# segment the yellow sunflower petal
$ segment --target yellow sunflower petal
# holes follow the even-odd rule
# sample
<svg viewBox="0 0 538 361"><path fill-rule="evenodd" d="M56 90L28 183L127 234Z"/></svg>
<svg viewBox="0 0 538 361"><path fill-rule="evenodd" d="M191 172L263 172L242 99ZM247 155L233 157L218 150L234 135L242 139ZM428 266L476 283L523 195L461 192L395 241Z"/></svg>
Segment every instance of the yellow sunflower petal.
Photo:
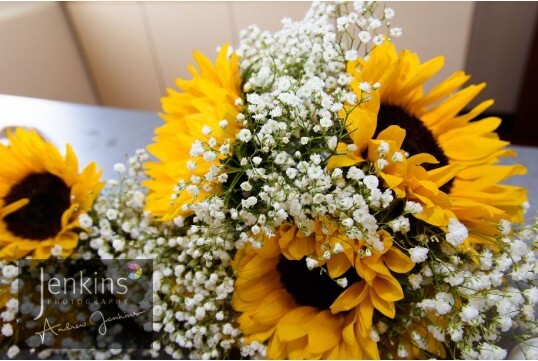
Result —
<svg viewBox="0 0 538 361"><path fill-rule="evenodd" d="M370 292L370 298L372 303L375 308L381 312L381 313L390 318L394 318L395 316L395 307L394 302L390 301L388 301L377 295L377 294L374 288L372 288Z"/></svg>
<svg viewBox="0 0 538 361"><path fill-rule="evenodd" d="M305 336L309 331L309 325L313 320L313 316L318 312L315 308L307 306L302 306L294 309L281 318L277 325L276 330L278 337L283 341L290 341Z"/></svg>
<svg viewBox="0 0 538 361"><path fill-rule="evenodd" d="M403 299L404 296L402 287L396 279L392 276L379 275L374 279L372 287L375 291L376 295L384 300L389 301L397 301Z"/></svg>
<svg viewBox="0 0 538 361"><path fill-rule="evenodd" d="M287 342L286 346L288 357L291 360L318 359L309 352L308 345L308 340L305 336L304 338L297 339Z"/></svg>
<svg viewBox="0 0 538 361"><path fill-rule="evenodd" d="M275 337L272 337L269 343L267 353L268 359L273 359L277 360L281 359L281 360L286 358L286 348L280 341L277 335L273 336Z"/></svg>
<svg viewBox="0 0 538 361"><path fill-rule="evenodd" d="M415 264L411 260L410 258L401 251L395 247L391 247L383 256L383 260L390 270L397 273L406 273L410 271L414 268Z"/></svg>
<svg viewBox="0 0 538 361"><path fill-rule="evenodd" d="M326 310L317 313L317 314L312 321L308 335L308 348L310 353L321 353L337 345L340 339L340 335L343 323L343 319L337 316L333 316L330 311Z"/></svg>
<svg viewBox="0 0 538 361"><path fill-rule="evenodd" d="M339 296L333 303L330 308L332 313L335 314L340 312L349 310L361 303L368 295L370 291L370 289L367 283L363 281L353 284L342 293Z"/></svg>
<svg viewBox="0 0 538 361"><path fill-rule="evenodd" d="M29 199L25 198L23 198L1 208L0 209L0 219L1 219L12 213L17 211L25 206L29 203Z"/></svg>
<svg viewBox="0 0 538 361"><path fill-rule="evenodd" d="M176 195L175 187L182 181L188 181L193 174L203 179L200 189L205 185L213 187L213 191L220 193L220 188L216 182L206 181L204 177L211 163L203 161L197 162L197 166L193 171L189 171L186 166L188 161L195 162L197 157L189 157L190 147L194 141L208 139L201 130L205 126L212 128L211 136L221 145L228 141L235 141L234 135L240 130L240 125L235 121L240 109L234 102L241 96L239 71L237 55L228 56L228 45L221 48L215 64L198 52L193 53L200 70L199 74L193 66L189 69L193 77L192 81L177 79L176 83L183 93L168 89L168 96L162 99L164 125L156 130L155 143L147 148L159 161L146 163L147 173L150 179L143 184L150 189L146 203L146 209L161 220L170 220L179 215L186 215L190 212L182 207L192 202L198 202L206 197L207 193L201 193L196 197L188 196L181 192L180 196L172 200ZM223 120L229 121L225 131L218 125ZM214 164L218 165L218 158Z"/></svg>
<svg viewBox="0 0 538 361"><path fill-rule="evenodd" d="M329 274L331 278L335 279L343 275L352 265L349 261L345 253L340 253L331 256L331 257L327 263L327 267Z"/></svg>

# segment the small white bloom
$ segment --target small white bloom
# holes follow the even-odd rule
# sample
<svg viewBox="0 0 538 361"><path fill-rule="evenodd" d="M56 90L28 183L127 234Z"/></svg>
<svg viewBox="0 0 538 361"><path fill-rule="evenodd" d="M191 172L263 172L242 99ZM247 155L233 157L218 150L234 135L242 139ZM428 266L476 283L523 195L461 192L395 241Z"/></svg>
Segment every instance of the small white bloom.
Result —
<svg viewBox="0 0 538 361"><path fill-rule="evenodd" d="M462 310L459 314L459 315L464 322L469 323L475 319L479 314L479 310L474 307L470 305L467 305L462 308Z"/></svg>
<svg viewBox="0 0 538 361"><path fill-rule="evenodd" d="M454 299L452 295L448 293L444 292L440 292L436 294L436 298L435 305L436 312L442 315L446 314L452 310L452 306L454 303Z"/></svg>
<svg viewBox="0 0 538 361"><path fill-rule="evenodd" d="M377 149L377 151L381 157L385 156L389 151L390 149L389 144L385 141L381 141Z"/></svg>
<svg viewBox="0 0 538 361"><path fill-rule="evenodd" d="M192 184L186 187L187 192L193 195L195 195L199 194L200 190L199 189L196 185L192 185Z"/></svg>
<svg viewBox="0 0 538 361"><path fill-rule="evenodd" d="M110 220L112 221L117 219L118 215L118 211L115 209L108 209L106 212L106 217Z"/></svg>
<svg viewBox="0 0 538 361"><path fill-rule="evenodd" d="M363 178L363 181L367 188L371 190L376 189L378 189L377 188L379 184L379 180L376 176L372 175L368 175Z"/></svg>
<svg viewBox="0 0 538 361"><path fill-rule="evenodd" d="M18 346L14 345L13 345L8 349L7 353L7 357L11 359L15 357L15 356L19 354L20 350Z"/></svg>
<svg viewBox="0 0 538 361"><path fill-rule="evenodd" d="M125 243L126 242L122 239L116 238L118 239L114 239L112 243L113 248L117 251L120 252L124 250Z"/></svg>
<svg viewBox="0 0 538 361"><path fill-rule="evenodd" d="M252 190L252 185L247 181L242 183L241 184L240 186L242 190L247 191L247 192Z"/></svg>
<svg viewBox="0 0 538 361"><path fill-rule="evenodd" d="M259 226L255 225L252 227L251 228L251 232L255 235L259 234L261 230Z"/></svg>
<svg viewBox="0 0 538 361"><path fill-rule="evenodd" d="M348 283L348 282L347 278L343 277L344 278L337 279L336 282L340 287L345 288L347 287Z"/></svg>
<svg viewBox="0 0 538 361"><path fill-rule="evenodd" d="M389 222L389 227L395 232L407 233L410 229L410 224L409 219L403 216L399 216L399 217Z"/></svg>
<svg viewBox="0 0 538 361"><path fill-rule="evenodd" d="M396 38L401 36L402 34L402 29L398 27L395 27L390 29L390 34L391 36Z"/></svg>
<svg viewBox="0 0 538 361"><path fill-rule="evenodd" d="M256 165L258 165L262 162L262 158L257 156L252 158L252 162Z"/></svg>
<svg viewBox="0 0 538 361"><path fill-rule="evenodd" d="M532 287L528 289L527 289L522 292L523 294L527 299L529 303L534 304L538 303L538 288L536 287Z"/></svg>
<svg viewBox="0 0 538 361"><path fill-rule="evenodd" d="M371 87L370 83L366 82L361 82L359 85L359 89L364 92L368 93L371 92ZM388 148L388 143L385 142L387 146Z"/></svg>
<svg viewBox="0 0 538 361"><path fill-rule="evenodd" d="M213 131L211 127L204 125L202 129L202 133L206 136L207 136L213 132L211 131Z"/></svg>
<svg viewBox="0 0 538 361"><path fill-rule="evenodd" d="M396 163L402 162L404 158L402 152L395 152L392 157L391 160Z"/></svg>
<svg viewBox="0 0 538 361"><path fill-rule="evenodd" d="M354 166L353 166L348 170L347 174L347 178L353 180L358 180L356 181L363 179L365 176L365 174L361 169Z"/></svg>
<svg viewBox="0 0 538 361"><path fill-rule="evenodd" d="M286 175L291 179L295 179L295 176L296 178L298 172L297 171L295 168L288 168L286 171Z"/></svg>
<svg viewBox="0 0 538 361"><path fill-rule="evenodd" d="M373 30L379 28L382 24L380 20L376 18L370 18L369 20L368 29Z"/></svg>
<svg viewBox="0 0 538 361"><path fill-rule="evenodd" d="M351 49L351 50L346 51L345 56L345 60L348 61L353 61L357 59L358 59L359 56L357 51L355 49Z"/></svg>
<svg viewBox="0 0 538 361"><path fill-rule="evenodd" d="M404 212L410 213L413 214L418 214L422 212L424 210L423 209L422 205L416 202L410 201L406 201L405 207L404 208Z"/></svg>
<svg viewBox="0 0 538 361"><path fill-rule="evenodd" d="M347 228L348 228L352 227L354 223L353 219L349 218L347 218L342 221L342 225Z"/></svg>
<svg viewBox="0 0 538 361"><path fill-rule="evenodd" d="M386 38L384 35L380 34L379 34L375 36L372 41L374 45L379 46L383 44L385 42Z"/></svg>
<svg viewBox="0 0 538 361"><path fill-rule="evenodd" d="M385 8L384 11L384 15L386 19L392 19L394 17L395 13L393 9L391 8Z"/></svg>
<svg viewBox="0 0 538 361"><path fill-rule="evenodd" d="M58 245L55 245L51 248L50 253L53 257L57 257L61 256L63 249L61 245L57 244Z"/></svg>
<svg viewBox="0 0 538 361"><path fill-rule="evenodd" d="M493 264L493 256L491 251L486 249L487 250L482 251L479 257L480 261L480 269L483 270L490 270Z"/></svg>
<svg viewBox="0 0 538 361"><path fill-rule="evenodd" d="M213 162L217 157L217 153L216 153L212 151L208 150L203 153L203 159L209 162Z"/></svg>
<svg viewBox="0 0 538 361"><path fill-rule="evenodd" d="M398 356L399 357L403 359L407 358L408 354L407 350L404 345L400 343L398 346L397 352Z"/></svg>
<svg viewBox="0 0 538 361"><path fill-rule="evenodd" d="M245 143L249 142L251 140L252 136L250 130L246 129L242 129L237 133L236 138Z"/></svg>
<svg viewBox="0 0 538 361"><path fill-rule="evenodd" d="M320 126L324 128L328 128L332 126L334 124L332 120L329 118L322 118L320 121Z"/></svg>
<svg viewBox="0 0 538 361"><path fill-rule="evenodd" d="M336 254L342 253L344 250L343 246L340 243L336 242L333 249L333 253Z"/></svg>
<svg viewBox="0 0 538 361"><path fill-rule="evenodd" d="M511 223L507 220L504 219L500 221L498 225L498 229L501 233L502 235L507 236L510 234L511 230Z"/></svg>
<svg viewBox="0 0 538 361"><path fill-rule="evenodd" d="M462 324L459 324L455 325L450 325L448 329L448 332L452 340L452 341L456 342L460 341L463 337Z"/></svg>
<svg viewBox="0 0 538 361"><path fill-rule="evenodd" d="M368 31L361 31L358 36L359 40L364 43L368 43L371 39L372 36L371 35Z"/></svg>
<svg viewBox="0 0 538 361"><path fill-rule="evenodd" d="M230 144L225 144L219 147L219 153L223 155L228 155L230 151Z"/></svg>
<svg viewBox="0 0 538 361"><path fill-rule="evenodd" d="M5 324L4 324L1 330L1 332L4 336L9 337L13 335L13 329L11 324L7 323Z"/></svg>
<svg viewBox="0 0 538 361"><path fill-rule="evenodd" d="M381 158L376 161L376 166L379 170L383 170L384 168L388 166L388 164L389 164L387 160Z"/></svg>
<svg viewBox="0 0 538 361"><path fill-rule="evenodd" d="M256 203L257 205L257 198L253 196L251 196L245 200L245 202L247 206L247 207L251 207L255 205Z"/></svg>
<svg viewBox="0 0 538 361"><path fill-rule="evenodd" d="M408 279L413 289L419 289L423 281L423 278L421 274L419 273L417 274L410 274L408 277Z"/></svg>
<svg viewBox="0 0 538 361"><path fill-rule="evenodd" d="M92 218L85 213L81 213L78 218L79 224L82 228L88 228L92 226L93 224Z"/></svg>
<svg viewBox="0 0 538 361"><path fill-rule="evenodd" d="M310 257L307 257L306 260L307 267L310 271L318 265L318 261Z"/></svg>
<svg viewBox="0 0 538 361"><path fill-rule="evenodd" d="M455 218L450 218L448 228L448 232L446 235L446 240L452 245L456 247L463 243L463 242L468 236L468 231L466 227Z"/></svg>
<svg viewBox="0 0 538 361"><path fill-rule="evenodd" d="M206 314L206 311L204 307L197 307L195 311L196 318L200 320L204 318Z"/></svg>
<svg viewBox="0 0 538 361"><path fill-rule="evenodd" d="M322 177L324 173L320 166L313 166L308 168L307 173L310 179L318 179Z"/></svg>
<svg viewBox="0 0 538 361"><path fill-rule="evenodd" d="M409 250L410 254L410 257L413 263L420 263L424 262L427 258L427 255L429 251L429 249L424 247L414 247Z"/></svg>
<svg viewBox="0 0 538 361"><path fill-rule="evenodd" d="M488 360L498 360L505 359L507 355L507 351L506 350L499 347L488 343L484 343L481 345L479 359Z"/></svg>
<svg viewBox="0 0 538 361"><path fill-rule="evenodd" d="M327 141L327 145L329 149L333 150L336 149L338 142L337 137L335 136L331 136Z"/></svg>
<svg viewBox="0 0 538 361"><path fill-rule="evenodd" d="M433 335L434 338L441 342L445 342L445 331L441 327L432 325L428 325L427 330L428 328L429 333Z"/></svg>
<svg viewBox="0 0 538 361"><path fill-rule="evenodd" d="M221 183L226 183L228 178L228 174L224 173L222 174L220 174L217 178L217 180Z"/></svg>
<svg viewBox="0 0 538 361"><path fill-rule="evenodd" d="M223 129L227 128L228 125L228 121L226 120L221 120L219 123L220 128Z"/></svg>
<svg viewBox="0 0 538 361"><path fill-rule="evenodd" d="M192 171L196 170L197 164L197 162L195 161L187 161L187 168L191 171Z"/></svg>
<svg viewBox="0 0 538 361"><path fill-rule="evenodd" d="M122 163L115 163L113 167L116 172L120 173L124 173L126 170L126 166Z"/></svg>
<svg viewBox="0 0 538 361"><path fill-rule="evenodd" d="M7 265L2 268L2 275L4 278L11 279L17 276L18 274L18 269L16 266L12 265Z"/></svg>
<svg viewBox="0 0 538 361"><path fill-rule="evenodd" d="M280 165L285 163L288 155L287 154L286 152L280 152L275 158L275 163Z"/></svg>
<svg viewBox="0 0 538 361"><path fill-rule="evenodd" d="M380 337L376 329L375 328L371 328L369 334L371 340L376 343L380 341Z"/></svg>

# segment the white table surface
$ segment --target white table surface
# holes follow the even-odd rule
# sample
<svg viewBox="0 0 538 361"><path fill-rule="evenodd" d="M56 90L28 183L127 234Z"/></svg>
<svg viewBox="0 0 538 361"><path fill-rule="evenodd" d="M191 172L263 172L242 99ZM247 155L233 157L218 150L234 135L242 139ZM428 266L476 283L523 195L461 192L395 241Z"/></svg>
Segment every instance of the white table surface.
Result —
<svg viewBox="0 0 538 361"><path fill-rule="evenodd" d="M156 112L132 110L71 103L56 101L15 96L0 95L0 129L13 126L34 127L63 151L67 142L73 147L78 157L80 168L94 160L103 169L105 178L116 178L117 174L113 170L113 165L118 162L125 162L127 155L132 155L136 149L142 148L151 143L154 133L154 129L163 123Z"/></svg>
<svg viewBox="0 0 538 361"><path fill-rule="evenodd" d="M99 167L103 169L105 178L116 178L117 174L113 170L113 165L118 162L125 162L127 155L133 154L136 149L142 148L151 143L154 133L154 129L164 123L155 112L123 109L99 106L77 104L64 102L7 95L0 95L0 129L11 126L23 126L36 128L63 150L66 142L72 145L79 159L80 166L84 166L91 161L96 161ZM518 162L524 164L528 170L528 174L524 176L517 176L505 182L509 184L521 185L528 188L531 208L527 214L527 218L533 217L538 207L538 148L518 146L512 146L518 153L518 158L503 159L503 163L510 164Z"/></svg>

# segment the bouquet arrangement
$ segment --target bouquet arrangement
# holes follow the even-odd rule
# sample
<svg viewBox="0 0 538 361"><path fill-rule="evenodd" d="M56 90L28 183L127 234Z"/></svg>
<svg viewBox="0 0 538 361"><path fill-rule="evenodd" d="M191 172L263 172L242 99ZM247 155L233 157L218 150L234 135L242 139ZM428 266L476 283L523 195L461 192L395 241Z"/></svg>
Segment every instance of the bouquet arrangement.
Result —
<svg viewBox="0 0 538 361"><path fill-rule="evenodd" d="M477 120L493 101L484 101L467 112L463 110L486 85L464 85L470 76L458 71L426 93L422 85L444 65L442 56L423 63L411 50L397 51L391 40L403 32L391 24L395 11L371 2L314 3L302 22L282 21L283 29L272 34L252 26L242 32L237 51L224 44L214 62L196 51L191 80L176 80L180 91L170 90L162 101L164 125L156 130L155 143L147 147L153 159L143 150L116 168L122 179L108 182L103 190L94 164L79 174L75 154L68 148L64 159L54 147L29 131L18 130L0 150L0 256L2 260L2 344L9 345L17 308L16 259L54 257L153 260L153 330L156 337L148 356L158 357L164 352L175 358L377 359L408 358L506 358L507 350L498 344L504 338L523 343L536 335L538 225L518 226L528 205L525 188L500 184L506 178L526 173L522 165L498 165L499 159L516 154L494 133L501 120L493 117ZM113 350L79 351L86 357L109 358L119 354ZM529 348L527 358L537 358L537 348ZM7 356L16 356L18 348L12 345ZM38 353L47 358L51 350Z"/></svg>

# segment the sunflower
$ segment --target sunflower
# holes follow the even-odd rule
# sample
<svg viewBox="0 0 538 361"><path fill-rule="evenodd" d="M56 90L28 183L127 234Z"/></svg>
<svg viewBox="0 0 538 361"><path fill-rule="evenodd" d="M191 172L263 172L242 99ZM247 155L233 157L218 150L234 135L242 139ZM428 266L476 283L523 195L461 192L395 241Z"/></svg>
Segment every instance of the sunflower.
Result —
<svg viewBox="0 0 538 361"><path fill-rule="evenodd" d="M193 143L204 149L217 154L220 146L231 143L240 129L240 124L235 120L241 109L240 80L237 55L235 53L228 57L228 46L224 45L220 51L214 64L198 51L193 54L200 69L200 73L192 66L188 67L194 79L190 80L177 79L176 84L183 92L168 89L168 95L162 99L164 125L156 130L155 142L147 148L159 161L147 163L147 173L151 179L144 184L150 189L145 209L163 220L172 220L175 216L187 214L184 206L194 201L202 199L210 192L218 191L218 185L213 181L206 181L205 175L213 168L212 159L206 159L200 154L191 153ZM200 179L196 182L199 193L183 191L185 182L190 182L193 176ZM222 151L215 161L226 155Z"/></svg>
<svg viewBox="0 0 538 361"><path fill-rule="evenodd" d="M101 175L95 163L91 163L79 174L78 169L78 161L71 147L67 145L65 158L54 145L45 141L34 131L29 131L19 128L14 133L8 132L9 146L0 145L0 157L2 161L0 165L0 259L19 259L29 254L35 259L49 259L52 247L60 246L62 251L61 256L67 257L77 245L79 239L73 229L80 227L78 219L79 215L89 210L103 185L99 180Z"/></svg>
<svg viewBox="0 0 538 361"><path fill-rule="evenodd" d="M374 309L378 309L388 317L395 317L394 302L403 298L403 291L392 272L401 273L408 272L414 265L411 260L395 247L387 233L381 236L383 250L370 250L371 254L365 256L366 245L364 241L347 239L335 228L318 221L313 234L307 236L289 223L278 228L275 236L264 240L262 248L254 248L249 244L237 253L233 263L237 276L232 304L235 310L242 313L238 319L239 326L246 338L246 343L268 341L268 357L275 359L350 359L379 358L379 351L370 334L372 326ZM327 260L323 255L326 249L334 249L338 243L342 249ZM316 260L318 266L310 270L307 265L307 256ZM338 283L336 278L345 279L346 284Z"/></svg>
<svg viewBox="0 0 538 361"><path fill-rule="evenodd" d="M467 113L459 114L484 88L485 84L471 85L457 91L470 77L462 72L456 72L425 95L422 87L425 82L439 71L443 64L443 58L439 57L421 64L416 54L405 50L398 55L393 44L387 42L372 51L368 59L348 63L348 73L353 76L352 87L358 95L362 94L359 86L361 82L380 83L380 89L372 91L371 100L354 107L349 106L342 111L351 140L356 146L356 150L348 151L347 142L342 142L338 148L340 154L332 157L329 167L345 167L368 160L374 162L378 173L398 196L420 201L424 207L424 212L416 217L436 226L446 226L450 218L455 217L469 228L478 231L470 235L468 243L484 243L477 233L493 234L496 230L496 225L502 219L518 222L523 220L522 205L526 200L526 190L522 187L498 184L511 176L525 174L525 168L520 165L498 165L499 158L516 155L505 147L509 144L500 140L495 130L500 124L500 119L493 117L474 120L494 102L485 100ZM384 158L385 162L378 163L380 141L387 141L392 156L402 150L408 153L411 157ZM378 164L385 166L379 169ZM412 176L419 173L420 177Z"/></svg>

